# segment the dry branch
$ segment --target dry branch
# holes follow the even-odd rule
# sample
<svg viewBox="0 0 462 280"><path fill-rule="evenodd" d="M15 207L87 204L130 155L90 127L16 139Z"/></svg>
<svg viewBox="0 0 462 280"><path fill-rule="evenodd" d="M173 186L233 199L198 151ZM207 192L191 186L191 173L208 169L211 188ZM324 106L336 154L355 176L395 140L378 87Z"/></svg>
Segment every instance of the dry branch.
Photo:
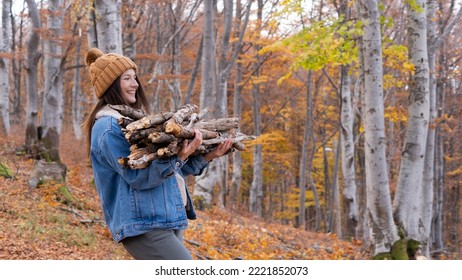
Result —
<svg viewBox="0 0 462 280"><path fill-rule="evenodd" d="M231 138L233 142L233 148L230 152L235 150L244 151L245 145L241 142L255 139L256 137L234 132L239 126L239 122L238 118L225 118L206 120L201 119L207 114L207 108L196 114L197 105L188 104L183 106L175 112L163 112L153 115L142 115L137 110L122 106L114 108L125 117L135 116L140 118L129 123L119 119L119 125L121 125L125 137L132 145L130 148L130 155L126 158L120 158L118 162L123 166L135 169L147 168L152 160L160 158L167 158L177 154L181 149L184 139L191 139L195 137L195 129L200 130L203 138L202 145L197 148L194 154L202 154L210 152L219 144Z"/></svg>
<svg viewBox="0 0 462 280"><path fill-rule="evenodd" d="M148 115L147 113L140 109L135 109L126 105L109 105L109 107L117 111L124 116L134 120L138 120Z"/></svg>

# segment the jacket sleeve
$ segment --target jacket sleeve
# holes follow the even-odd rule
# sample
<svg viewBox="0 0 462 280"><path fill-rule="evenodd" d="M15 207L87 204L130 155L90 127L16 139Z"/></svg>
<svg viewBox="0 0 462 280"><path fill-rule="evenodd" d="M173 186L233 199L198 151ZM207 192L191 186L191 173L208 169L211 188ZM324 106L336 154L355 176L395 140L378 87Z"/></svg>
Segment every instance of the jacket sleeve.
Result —
<svg viewBox="0 0 462 280"><path fill-rule="evenodd" d="M193 156L188 158L188 159L181 169L182 172L184 176L191 175L195 176L200 175L201 175L204 170L208 165L209 162L205 160L203 156L201 155L196 155L198 156Z"/></svg>
<svg viewBox="0 0 462 280"><path fill-rule="evenodd" d="M155 160L146 168L142 169L132 169L122 167L118 162L119 158L127 157L130 153L130 143L125 138L120 127L114 119L111 122L111 129L105 132L99 140L100 149L104 157L112 168L134 189L143 190L149 189L161 186L164 181L170 178L173 174L181 169L185 163L177 156L173 156L167 159Z"/></svg>

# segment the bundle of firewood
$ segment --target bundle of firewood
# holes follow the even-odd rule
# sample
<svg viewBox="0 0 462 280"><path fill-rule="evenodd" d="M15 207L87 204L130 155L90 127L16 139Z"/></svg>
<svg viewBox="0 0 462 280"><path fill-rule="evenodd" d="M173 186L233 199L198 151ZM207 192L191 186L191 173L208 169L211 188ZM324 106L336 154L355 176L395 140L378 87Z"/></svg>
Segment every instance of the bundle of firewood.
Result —
<svg viewBox="0 0 462 280"><path fill-rule="evenodd" d="M238 150L242 152L245 148L243 141L256 139L255 137L246 135L235 131L239 126L239 122L238 118L226 118L203 120L203 118L207 113L207 109L197 113L197 105L187 104L175 112L165 112L149 115L142 111L123 105L109 105L118 112L125 117L118 120L125 137L131 145L130 150L130 155L126 158L120 158L118 162L123 166L133 169L141 169L149 166L152 160L170 157L177 154L181 150L184 139L193 139L195 135L195 129L199 129L203 137L202 145L197 148L194 154L206 153L214 149L218 144L223 142L227 139L232 139L233 143L233 147L230 151Z"/></svg>

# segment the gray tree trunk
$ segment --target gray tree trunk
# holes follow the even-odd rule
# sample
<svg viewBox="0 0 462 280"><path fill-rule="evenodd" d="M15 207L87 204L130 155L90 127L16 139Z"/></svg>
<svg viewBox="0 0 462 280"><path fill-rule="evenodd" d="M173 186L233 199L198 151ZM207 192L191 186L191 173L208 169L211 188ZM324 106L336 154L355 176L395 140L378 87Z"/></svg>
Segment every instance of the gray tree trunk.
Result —
<svg viewBox="0 0 462 280"><path fill-rule="evenodd" d="M356 183L355 153L354 134L354 128L353 130L355 116L353 107L351 89L351 78L349 74L350 65L342 65L340 69L341 74L340 83L340 102L341 106L340 119L340 148L342 157L341 164L342 171L343 193L344 203L348 209L346 209L347 217L346 224L347 234L351 235L356 239L356 229L358 222L357 188ZM343 0L340 3L339 15L343 15L346 20L350 20L350 12L349 1Z"/></svg>
<svg viewBox="0 0 462 280"><path fill-rule="evenodd" d="M122 45L122 32L121 9L122 4L121 0L99 0L95 2L95 14L96 18L95 22L96 26L96 31L98 48L102 50L105 53L112 53L123 54Z"/></svg>
<svg viewBox="0 0 462 280"><path fill-rule="evenodd" d="M242 158L241 153L233 153L232 158L232 174L231 181L229 205L231 209L235 208L238 201L239 190L242 179ZM242 78L243 72L242 67L242 63L238 61L235 66L234 92L233 97L233 116L239 119L243 118L242 117L242 91L243 87L241 83L242 83ZM237 36L241 35L240 34L241 18L242 13L241 4L241 0L236 0L236 28ZM239 50L239 54L242 54L241 50Z"/></svg>
<svg viewBox="0 0 462 280"><path fill-rule="evenodd" d="M365 90L364 103L365 153L367 200L367 218L375 253L389 252L394 242L398 240L397 229L393 219L388 177L386 157L386 144L384 120L384 107L383 102L382 79L383 74L382 65L382 55L381 34L378 4L377 0L360 0L360 16L364 24L363 29L364 32L362 53L364 60L364 86Z"/></svg>
<svg viewBox="0 0 462 280"><path fill-rule="evenodd" d="M223 23L223 32L221 42L218 66L217 81L218 81L216 97L216 107L215 117L220 118L224 118L228 116L228 103L227 83L231 70L234 66L236 60L241 48L250 13L250 9L252 1L248 1L246 7L243 24L236 26L236 31L239 36L237 42L232 46L230 42L232 32L234 4L232 0L226 0L224 3L224 8L223 12L224 16ZM224 169L217 172L223 176L218 180L221 182L220 187L219 202L221 206L225 207L225 196L228 191L227 179L228 161L226 156L222 160L222 166Z"/></svg>
<svg viewBox="0 0 462 280"><path fill-rule="evenodd" d="M303 229L306 229L306 200L307 178L307 171L311 173L311 170L307 169L307 165L308 145L310 140L311 124L311 116L312 112L310 111L311 107L311 71L309 71L307 81L306 104L305 122L304 129L304 133L303 138L302 147L299 160L300 160L299 167L299 178L298 187L300 191L299 198L298 221L297 226Z"/></svg>
<svg viewBox="0 0 462 280"><path fill-rule="evenodd" d="M436 50L432 43L435 41L436 35L436 23L432 18L436 16L437 6L436 1L432 0L428 0L427 11L428 33L427 31L428 47L429 84L429 122L431 125L428 129L427 139L423 172L422 190L423 190L421 215L423 225L426 230L421 240L422 252L427 258L430 258L431 239L430 235L432 222L433 213L434 181L436 132L436 127L434 124L437 114L436 109L436 56Z"/></svg>
<svg viewBox="0 0 462 280"><path fill-rule="evenodd" d="M50 129L55 129L58 134L61 133L63 117L63 93L64 57L61 41L62 40L64 0L50 0L48 7L47 22L47 29L50 34L45 42L44 59L45 72L41 124L44 137L47 137L48 131Z"/></svg>
<svg viewBox="0 0 462 280"><path fill-rule="evenodd" d="M341 119L340 124L342 164L343 198L344 197L347 208L348 222L348 228L352 228L355 234L358 221L357 188L356 183L355 153L354 134L353 124L354 126L354 113L351 94L350 85L351 84L347 66L341 66Z"/></svg>
<svg viewBox="0 0 462 280"><path fill-rule="evenodd" d="M253 160L253 177L252 182L250 187L249 202L249 211L255 213L260 217L262 216L262 201L263 195L262 180L262 146L263 145L259 144L254 145ZM261 124L260 101L260 94L258 85L254 85L252 90L253 102L253 109L254 135L258 137L261 135ZM259 71L254 72L258 73Z"/></svg>
<svg viewBox="0 0 462 280"><path fill-rule="evenodd" d="M422 9L418 10L411 7L408 14L409 57L415 67L415 71L411 78L409 92L408 122L400 166L398 183L393 205L394 215L397 224L405 230L408 239L412 239L424 243L426 234L430 229L425 227L423 221L424 217L421 216L424 198L424 193L432 192L432 187L428 190L423 190L422 185L423 171L429 121L429 72L427 42L427 32L426 9L425 0L416 0L414 3Z"/></svg>
<svg viewBox="0 0 462 280"><path fill-rule="evenodd" d="M8 135L10 132L10 111L9 104L10 84L9 82L10 62L8 58L0 56L0 120L0 132L4 133ZM0 53L10 53L11 48L10 43L11 33L11 29L10 12L11 8L12 0L3 0L2 3L1 22L2 26L2 30L0 34Z"/></svg>
<svg viewBox="0 0 462 280"><path fill-rule="evenodd" d="M202 68L201 84L200 105L200 110L207 108L211 111L214 107L216 98L215 93L215 87L216 83L214 62L216 54L214 45L213 26L213 10L214 0L204 0L204 22L203 45ZM196 183L194 189L194 196L196 197L196 201L201 201L203 207L207 207L211 206L212 200L212 194L214 186L220 175L218 172L222 163L221 157L209 163L209 165L202 175L196 177ZM212 110L212 117L215 117Z"/></svg>
<svg viewBox="0 0 462 280"><path fill-rule="evenodd" d="M254 146L253 161L253 179L250 187L249 202L249 211L255 213L261 217L262 215L262 200L263 196L262 177L262 146L258 144ZM260 91L258 84L253 86L252 90L253 104L253 111L254 133L257 137L261 135ZM256 32L261 31L261 24L263 17L263 0L258 0L257 17L257 21L259 24L256 28ZM257 44L254 48L256 53L256 61L254 64L254 75L258 77L260 73L259 68L261 58L258 54L261 47Z"/></svg>
<svg viewBox="0 0 462 280"><path fill-rule="evenodd" d="M81 91L80 82L80 68L76 67L74 73L74 82L72 90L72 121L74 134L77 140L82 139L82 133L81 124L83 120L83 107L82 105L84 101L84 96ZM76 63L81 61L80 51L81 49L81 40L77 38L75 49L75 59Z"/></svg>
<svg viewBox="0 0 462 280"><path fill-rule="evenodd" d="M41 26L40 16L37 7L37 3L33 0L26 0L32 25L32 31L27 42L27 59L26 74L27 72L26 80L27 98L26 125L25 145L26 149L30 149L37 140L38 138L37 129L38 107L38 67L40 56L39 49L38 51L40 39L38 30L40 30Z"/></svg>

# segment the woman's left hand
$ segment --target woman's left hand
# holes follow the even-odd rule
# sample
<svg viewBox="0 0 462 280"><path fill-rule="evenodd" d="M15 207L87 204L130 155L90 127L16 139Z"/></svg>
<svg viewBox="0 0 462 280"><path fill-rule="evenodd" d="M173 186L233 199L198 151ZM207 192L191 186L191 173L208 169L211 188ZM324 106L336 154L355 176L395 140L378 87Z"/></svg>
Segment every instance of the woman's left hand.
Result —
<svg viewBox="0 0 462 280"><path fill-rule="evenodd" d="M219 144L218 145L215 149L211 151L204 155L205 160L209 161L209 162L213 160L215 158L220 157L228 153L229 149L232 147L233 143L232 139L228 139L223 142Z"/></svg>

